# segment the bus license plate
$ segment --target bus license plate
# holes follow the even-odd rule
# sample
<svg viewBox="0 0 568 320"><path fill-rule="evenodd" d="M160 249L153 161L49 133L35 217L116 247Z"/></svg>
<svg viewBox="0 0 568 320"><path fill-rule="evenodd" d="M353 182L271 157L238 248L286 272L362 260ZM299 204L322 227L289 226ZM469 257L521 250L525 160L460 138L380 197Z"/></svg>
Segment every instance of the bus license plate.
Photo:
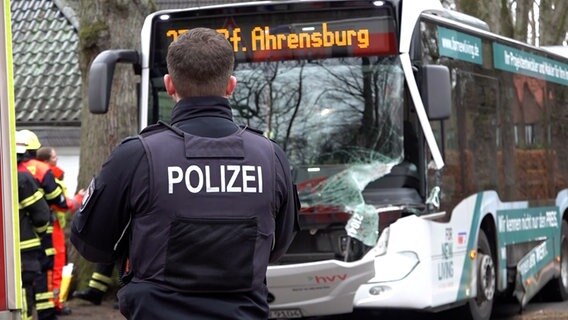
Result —
<svg viewBox="0 0 568 320"><path fill-rule="evenodd" d="M269 317L273 319L284 318L301 318L302 316L301 311L298 309L283 309L279 310L270 310L270 314Z"/></svg>

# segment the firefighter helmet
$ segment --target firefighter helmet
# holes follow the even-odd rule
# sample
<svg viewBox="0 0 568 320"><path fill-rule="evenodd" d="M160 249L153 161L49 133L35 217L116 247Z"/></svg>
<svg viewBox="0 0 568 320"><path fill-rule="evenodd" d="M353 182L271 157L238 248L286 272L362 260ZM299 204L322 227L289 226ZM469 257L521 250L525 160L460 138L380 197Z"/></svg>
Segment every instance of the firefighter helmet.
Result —
<svg viewBox="0 0 568 320"><path fill-rule="evenodd" d="M26 129L18 131L18 134L21 135L20 139L25 145L27 150L36 150L40 148L41 144L36 134L28 129Z"/></svg>
<svg viewBox="0 0 568 320"><path fill-rule="evenodd" d="M25 134L20 131L16 131L15 139L16 141L16 153L19 154L23 154L26 152L27 148L27 146Z"/></svg>

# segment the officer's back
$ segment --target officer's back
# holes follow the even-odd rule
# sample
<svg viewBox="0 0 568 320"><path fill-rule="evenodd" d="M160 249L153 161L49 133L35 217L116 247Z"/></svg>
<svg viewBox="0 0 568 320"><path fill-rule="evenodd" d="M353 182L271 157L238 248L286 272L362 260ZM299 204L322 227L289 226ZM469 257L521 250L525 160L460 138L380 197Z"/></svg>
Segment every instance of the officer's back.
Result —
<svg viewBox="0 0 568 320"><path fill-rule="evenodd" d="M89 188L82 209L73 222L72 241L85 257L96 262L109 262L116 258L115 248L128 248L131 268L131 280L119 293L121 312L130 319L177 319L181 318L204 319L267 319L268 309L265 276L268 263L280 257L290 244L296 210L288 162L283 151L274 143L256 132L237 126L233 121L228 99L237 84L232 74L234 60L232 47L223 36L210 29L192 29L170 45L167 58L169 74L164 77L165 88L176 102L170 125L160 123L144 130L139 137L128 139L115 150ZM99 239L102 229L113 234L109 239Z"/></svg>

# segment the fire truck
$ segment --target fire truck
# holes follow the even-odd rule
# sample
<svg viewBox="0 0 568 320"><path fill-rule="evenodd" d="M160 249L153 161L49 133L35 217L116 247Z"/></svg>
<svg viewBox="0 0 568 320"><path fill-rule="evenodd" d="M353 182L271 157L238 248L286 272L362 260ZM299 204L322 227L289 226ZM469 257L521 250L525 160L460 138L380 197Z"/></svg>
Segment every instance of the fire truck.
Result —
<svg viewBox="0 0 568 320"><path fill-rule="evenodd" d="M19 242L14 240L19 238L17 207L17 181L15 143L15 119L11 44L10 11L9 0L0 2L0 117L0 181L1 185L0 198L0 249L2 253L0 257L0 306L0 319L19 319L21 315L22 303L20 268Z"/></svg>

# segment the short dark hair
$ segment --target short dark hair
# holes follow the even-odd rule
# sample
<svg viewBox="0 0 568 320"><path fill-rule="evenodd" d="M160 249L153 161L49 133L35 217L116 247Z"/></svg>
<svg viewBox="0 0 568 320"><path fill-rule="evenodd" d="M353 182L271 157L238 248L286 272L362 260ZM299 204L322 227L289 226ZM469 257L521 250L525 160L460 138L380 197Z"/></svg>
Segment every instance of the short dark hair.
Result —
<svg viewBox="0 0 568 320"><path fill-rule="evenodd" d="M36 157L37 159L46 162L50 160L52 152L54 151L54 149L50 147L41 147L37 150Z"/></svg>
<svg viewBox="0 0 568 320"><path fill-rule="evenodd" d="M178 37L178 39L169 45L167 56L167 67L177 93L181 98L193 96L224 96L229 79L233 71L234 63L234 54L232 46L224 36L212 29L204 28L194 28Z"/></svg>

